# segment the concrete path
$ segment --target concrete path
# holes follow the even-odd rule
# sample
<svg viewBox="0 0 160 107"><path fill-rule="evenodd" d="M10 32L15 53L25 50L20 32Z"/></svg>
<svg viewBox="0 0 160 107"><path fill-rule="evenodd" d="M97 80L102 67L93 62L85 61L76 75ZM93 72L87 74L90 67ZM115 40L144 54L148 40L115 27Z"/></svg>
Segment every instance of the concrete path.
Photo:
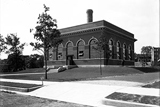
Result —
<svg viewBox="0 0 160 107"><path fill-rule="evenodd" d="M77 82L84 83L92 84L107 85L112 85L121 86L125 86L138 87L146 84L156 82L154 81L159 81L160 79L160 72L156 72L154 73L150 73L138 74L123 76L115 76L105 77L99 78L96 80L80 81Z"/></svg>
<svg viewBox="0 0 160 107"><path fill-rule="evenodd" d="M108 77L102 79L104 80L98 80L70 82L52 82L44 81L44 87L41 88L31 92L26 93L20 92L17 93L22 94L29 95L33 96L57 100L68 102L80 104L93 106L100 107L112 107L108 105L104 105L103 101L105 98L107 96L115 92L119 92L133 94L145 95L152 96L158 96L158 98L160 94L160 90L159 89L149 88L145 88L139 87L149 82L152 82L156 80L159 80L159 73L146 73L148 74L132 75L128 76ZM40 81L25 80L5 79L1 79L0 77L0 81L17 82L23 83L38 84L42 84L42 82ZM153 105L149 105L143 104L145 107L145 105L150 107L153 106ZM158 107L159 106L155 106L154 104L154 107Z"/></svg>
<svg viewBox="0 0 160 107"><path fill-rule="evenodd" d="M56 83L52 85L44 87L35 91L29 93L29 95L40 97L46 98L59 100L62 101L75 103L80 104L93 106L100 107L104 106L102 102L102 99L109 95L117 90L122 89L125 87L109 86L105 86L103 85L99 86L92 84L75 83L69 82L64 82L62 83Z"/></svg>
<svg viewBox="0 0 160 107"><path fill-rule="evenodd" d="M132 82L147 83L153 82L157 80L160 80L160 71L158 72L150 73L136 74L132 74L125 76L114 76L101 78L104 80L112 80L123 81Z"/></svg>
<svg viewBox="0 0 160 107"><path fill-rule="evenodd" d="M125 93L136 94L154 96L158 96L160 95L159 91L160 91L159 89L149 88L131 87L129 87L125 85L109 85L91 84L83 82L49 82L45 81L44 83L44 87L28 93L18 92L20 94L30 95L33 96L50 99L57 100L74 103L85 105L87 105L99 107L112 107L108 105L104 105L103 101L105 98L107 96L115 92L120 92ZM9 79L0 79L0 81L9 81L16 82L37 84L41 84L41 81L20 80ZM135 82L134 86L136 84ZM125 83L124 80L123 82ZM126 82L127 84L127 81Z"/></svg>

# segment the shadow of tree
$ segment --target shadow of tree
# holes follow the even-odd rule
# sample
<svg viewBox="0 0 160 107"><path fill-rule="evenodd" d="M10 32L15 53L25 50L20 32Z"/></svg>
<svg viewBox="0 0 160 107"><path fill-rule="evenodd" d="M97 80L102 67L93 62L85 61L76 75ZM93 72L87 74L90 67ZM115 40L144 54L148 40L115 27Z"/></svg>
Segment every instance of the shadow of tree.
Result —
<svg viewBox="0 0 160 107"><path fill-rule="evenodd" d="M141 71L145 73L160 72L160 67L131 67L133 68Z"/></svg>

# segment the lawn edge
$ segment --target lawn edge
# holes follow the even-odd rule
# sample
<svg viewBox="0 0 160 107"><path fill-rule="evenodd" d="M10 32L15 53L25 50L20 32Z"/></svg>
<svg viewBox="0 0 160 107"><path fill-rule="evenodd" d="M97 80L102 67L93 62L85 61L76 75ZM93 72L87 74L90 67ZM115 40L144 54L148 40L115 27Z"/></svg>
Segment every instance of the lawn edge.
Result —
<svg viewBox="0 0 160 107"><path fill-rule="evenodd" d="M0 85L0 89L2 90L11 91L15 91L26 92L30 92L42 87L43 86L39 86L28 88L16 87L6 86Z"/></svg>
<svg viewBox="0 0 160 107"><path fill-rule="evenodd" d="M132 107L136 107L134 106L143 107L158 107L160 106L149 104L139 103L135 102L131 102L127 101L117 100L105 98L105 99L102 100L102 103L106 105L109 105L107 104L114 106L116 106L121 104L123 107L129 107L127 106ZM116 105L116 104L117 104L118 105Z"/></svg>

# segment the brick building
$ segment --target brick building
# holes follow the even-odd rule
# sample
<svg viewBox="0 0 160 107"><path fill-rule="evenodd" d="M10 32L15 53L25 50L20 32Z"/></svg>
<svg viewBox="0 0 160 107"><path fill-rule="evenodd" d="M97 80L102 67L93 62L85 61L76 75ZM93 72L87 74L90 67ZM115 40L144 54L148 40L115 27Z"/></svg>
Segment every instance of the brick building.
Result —
<svg viewBox="0 0 160 107"><path fill-rule="evenodd" d="M60 29L61 35L63 39L63 43L59 45L57 49L51 49L49 52L49 59L48 64L49 66L60 65L68 65L89 66L95 66L100 64L100 58L98 52L97 53L95 49L92 48L96 45L95 43L99 38L102 34L106 36L108 40L109 49L111 53L111 55L108 62L107 63L107 58L105 50L102 55L102 65L120 65L123 59L125 61L125 65L134 65L134 42L137 40L134 38L134 34L131 33L106 21L104 20L93 22L93 18L92 15L93 11L90 9L88 10L87 11L87 22L88 23L79 25L66 28Z"/></svg>
<svg viewBox="0 0 160 107"><path fill-rule="evenodd" d="M151 51L151 60L153 64L154 65L158 65L158 61L160 64L160 47L153 47Z"/></svg>

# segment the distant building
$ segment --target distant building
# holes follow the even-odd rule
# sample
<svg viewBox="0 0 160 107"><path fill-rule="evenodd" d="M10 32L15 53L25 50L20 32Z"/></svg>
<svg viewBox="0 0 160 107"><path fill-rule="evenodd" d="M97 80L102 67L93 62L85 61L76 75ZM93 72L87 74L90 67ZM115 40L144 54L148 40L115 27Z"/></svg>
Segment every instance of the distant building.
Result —
<svg viewBox="0 0 160 107"><path fill-rule="evenodd" d="M63 43L61 44L56 48L49 51L49 58L48 65L51 66L57 65L61 66L66 65L90 66L95 66L100 64L100 57L99 55L93 47L97 45L95 43L99 38L102 34L106 36L108 40L105 42L108 42L108 46L111 53L111 55L108 62L105 50L103 54L102 55L102 65L108 65L106 64L113 65L121 65L123 59L124 61L124 65L134 65L134 42L137 40L134 38L134 34L131 33L106 21L104 20L93 22L93 18L92 15L93 11L90 9L88 10L87 11L87 23L85 24L70 27L66 28L60 29L61 35L63 39Z"/></svg>
<svg viewBox="0 0 160 107"><path fill-rule="evenodd" d="M151 62L151 55L149 54L136 54L135 60L137 61L135 62Z"/></svg>
<svg viewBox="0 0 160 107"><path fill-rule="evenodd" d="M158 62L160 62L160 47L153 47L151 53L151 60L155 66L156 64L157 66Z"/></svg>

